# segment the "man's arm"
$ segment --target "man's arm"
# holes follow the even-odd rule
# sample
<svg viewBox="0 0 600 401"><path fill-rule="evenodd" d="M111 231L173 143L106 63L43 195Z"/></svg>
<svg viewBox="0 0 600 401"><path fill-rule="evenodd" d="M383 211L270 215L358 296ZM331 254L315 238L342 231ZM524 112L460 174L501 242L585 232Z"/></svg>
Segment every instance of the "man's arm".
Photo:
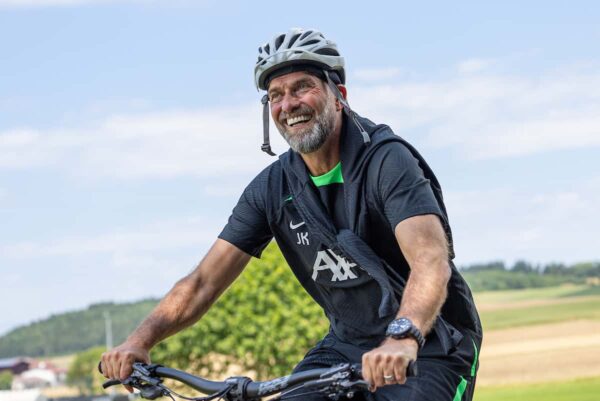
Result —
<svg viewBox="0 0 600 401"><path fill-rule="evenodd" d="M447 292L447 285L451 272L448 261L448 246L446 236L438 216L429 214L411 217L399 223L395 229L396 238L404 256L411 268L410 275L403 293L401 305L397 317L408 317L424 336L429 332L446 298ZM409 361L416 360L418 349L416 340L409 338L398 340L387 338L379 347L363 355L363 374L365 378L375 389L387 384L404 383L406 370ZM394 376L393 380L384 381L384 376Z"/></svg>
<svg viewBox="0 0 600 401"><path fill-rule="evenodd" d="M132 371L131 366L134 361L150 362L149 353L150 349L162 340L191 325L201 318L214 302L242 271L252 257L226 241L217 239L202 261L189 275L178 281L152 312L128 338L124 343L102 355L102 371L107 378L125 379Z"/></svg>

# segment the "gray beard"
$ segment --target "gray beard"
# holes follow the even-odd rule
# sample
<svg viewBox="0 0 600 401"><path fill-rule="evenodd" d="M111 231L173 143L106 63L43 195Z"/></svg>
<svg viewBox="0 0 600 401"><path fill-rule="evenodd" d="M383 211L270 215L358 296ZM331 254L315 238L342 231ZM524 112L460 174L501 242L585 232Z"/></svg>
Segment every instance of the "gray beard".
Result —
<svg viewBox="0 0 600 401"><path fill-rule="evenodd" d="M300 131L290 136L283 126L276 125L278 129L292 150L296 152L306 154L311 153L317 150L323 145L334 130L335 122L335 102L330 100L327 103L322 113L317 116L313 126L303 131Z"/></svg>

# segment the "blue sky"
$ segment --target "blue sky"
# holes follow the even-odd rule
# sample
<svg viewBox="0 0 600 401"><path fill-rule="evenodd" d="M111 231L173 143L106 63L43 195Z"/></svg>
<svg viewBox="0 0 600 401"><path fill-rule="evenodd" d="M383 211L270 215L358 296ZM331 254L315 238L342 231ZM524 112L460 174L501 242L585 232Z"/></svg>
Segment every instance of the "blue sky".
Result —
<svg viewBox="0 0 600 401"><path fill-rule="evenodd" d="M595 2L415 2L301 2L183 1L0 0L0 302L1 308L0 333L48 315L106 300L123 301L164 294L176 280L192 269L219 233L245 184L272 159L259 151L261 138L260 95L253 86L252 70L258 46L279 32L295 26L316 27L337 42L346 59L350 102L358 113L385 124L420 148L442 182L454 231L458 265L495 260L514 261L522 258L537 263L598 260L600 218L596 208L600 194L600 26L600 6ZM281 138L273 138L277 153L287 150Z"/></svg>

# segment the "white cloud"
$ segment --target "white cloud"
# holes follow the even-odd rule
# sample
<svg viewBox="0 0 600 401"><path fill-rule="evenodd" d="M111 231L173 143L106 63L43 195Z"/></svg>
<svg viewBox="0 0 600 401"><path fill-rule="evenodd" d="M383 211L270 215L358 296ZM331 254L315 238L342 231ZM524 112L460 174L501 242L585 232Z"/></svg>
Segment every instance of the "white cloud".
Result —
<svg viewBox="0 0 600 401"><path fill-rule="evenodd" d="M5 304L16 297L27 296L28 302L20 307L9 309L0 323L0 333L35 318L44 318L50 314L83 307L93 302L134 300L164 294L176 281L191 271L216 238L224 223L221 219L209 217L200 218L192 217L159 221L142 226L118 229L114 231L95 235L78 235L43 241L34 241L0 245L0 270L3 277L0 294L0 303Z"/></svg>
<svg viewBox="0 0 600 401"><path fill-rule="evenodd" d="M125 178L169 177L184 175L207 176L234 174L249 171L256 171L274 160L260 151L262 136L261 114L260 105L254 105L223 109L188 110L117 116L110 116L99 123L88 127L55 129L44 131L29 129L14 129L0 133L0 169L20 169L47 166L68 170L71 174ZM287 146L276 131L272 129L273 150L281 152L286 150Z"/></svg>
<svg viewBox="0 0 600 401"><path fill-rule="evenodd" d="M453 149L469 159L488 159L523 156L556 150L595 147L600 145L600 74L595 71L558 71L535 77L495 75L456 76L443 80L433 80L417 82L400 82L349 88L349 96L355 109L360 113L374 120L387 123L401 135L411 138L418 132L420 146Z"/></svg>
<svg viewBox="0 0 600 401"><path fill-rule="evenodd" d="M91 236L70 236L46 242L22 242L5 245L0 247L0 253L4 258L17 259L26 259L50 256L71 257L96 254L108 254L118 258L123 255L145 255L149 252L168 252L183 248L195 247L201 249L207 249L208 245L214 241L223 225L223 221L209 218L189 218L155 222L136 229L119 229L113 232Z"/></svg>
<svg viewBox="0 0 600 401"><path fill-rule="evenodd" d="M349 87L349 95L354 109L377 122L386 122L400 134L412 140L417 132L416 144L421 147L450 149L469 159L492 159L523 156L550 151L600 146L600 73L593 71L558 71L535 77L491 75L460 75L443 80L415 81L400 81L392 78L393 83ZM205 176L223 176L256 171L274 160L259 151L262 133L260 104L250 104L227 108L183 110L108 116L103 121L84 127L63 127L46 130L23 127L0 132L0 169L14 169L54 167L76 175L127 178L171 177L184 175ZM275 152L285 151L287 147L276 130L271 129ZM379 69L395 73L396 69Z"/></svg>
<svg viewBox="0 0 600 401"><path fill-rule="evenodd" d="M484 70L493 64L493 60L487 59L476 58L472 58L463 61L458 64L458 71L463 74L468 74L480 72Z"/></svg>
<svg viewBox="0 0 600 401"><path fill-rule="evenodd" d="M571 263L598 259L597 251L600 247L600 238L595 234L600 223L600 216L597 212L597 201L600 197L600 180L592 180L576 184L569 188L563 188L542 193L533 188L528 191L518 191L514 189L499 189L488 191L475 190L462 192L448 191L445 197L455 238L458 264L467 264L491 260L507 260L511 263L518 259L524 259L533 262L547 263L553 261Z"/></svg>

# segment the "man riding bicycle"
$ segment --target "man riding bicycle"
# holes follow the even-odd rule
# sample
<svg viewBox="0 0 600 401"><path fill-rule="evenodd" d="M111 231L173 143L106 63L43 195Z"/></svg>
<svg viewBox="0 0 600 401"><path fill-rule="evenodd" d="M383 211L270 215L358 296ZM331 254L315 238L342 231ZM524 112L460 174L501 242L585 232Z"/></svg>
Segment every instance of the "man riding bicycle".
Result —
<svg viewBox="0 0 600 401"><path fill-rule="evenodd" d="M344 60L334 43L315 30L292 29L261 46L255 69L255 86L268 92L263 98L264 139L263 150L272 155L268 138L269 110L277 128L291 148L259 174L246 188L221 234L195 270L176 284L155 309L122 345L102 355L102 368L106 377L123 379L129 375L133 361L149 362L149 350L160 341L197 321L241 272L252 256L260 257L262 251L274 237L295 275L307 291L323 308L330 322L330 331L295 368L296 372L348 362L362 362L363 377L369 382L376 400L472 400L482 329L470 290L452 263L454 255L451 233L439 183L424 159L410 144L393 134L390 128L358 116L350 107L346 99ZM415 359L419 368L419 376L406 378L407 364Z"/></svg>

